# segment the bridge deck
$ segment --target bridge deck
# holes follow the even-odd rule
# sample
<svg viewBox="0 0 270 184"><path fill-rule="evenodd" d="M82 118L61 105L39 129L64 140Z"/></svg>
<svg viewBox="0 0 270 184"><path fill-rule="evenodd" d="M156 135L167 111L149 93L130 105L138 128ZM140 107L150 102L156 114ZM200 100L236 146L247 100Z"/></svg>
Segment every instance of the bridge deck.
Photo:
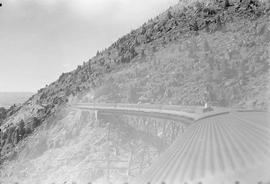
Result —
<svg viewBox="0 0 270 184"><path fill-rule="evenodd" d="M112 103L106 103L102 104L102 103L97 104L93 103L79 103L72 106L74 108L84 110L97 110L101 113L116 113L132 115L154 117L164 119L169 119L179 121L186 125L190 125L193 122L206 116L209 116L221 113L225 113L229 111L228 110L222 109L215 110L214 112L206 113L202 113L202 107L198 106L188 106L166 105L144 104L134 104Z"/></svg>

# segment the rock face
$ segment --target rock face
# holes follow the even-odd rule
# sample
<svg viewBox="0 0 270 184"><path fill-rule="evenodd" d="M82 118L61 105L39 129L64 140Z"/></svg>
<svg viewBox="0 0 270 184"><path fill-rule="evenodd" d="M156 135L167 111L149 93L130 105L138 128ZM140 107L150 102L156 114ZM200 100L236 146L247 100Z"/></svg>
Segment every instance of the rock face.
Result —
<svg viewBox="0 0 270 184"><path fill-rule="evenodd" d="M163 141L158 142L156 139L163 140L156 136L147 134L143 131L132 127L133 119L126 122L123 117L104 115L100 115L98 121L95 122L94 113L88 112L82 112L69 109L61 112L62 116L55 117L54 120L44 123L32 135L27 137L26 140L18 143L16 149L17 153L13 155L9 162L5 162L0 173L0 183L13 183L18 182L21 184L37 183L41 184L54 183L62 183L75 181L81 183L95 182L104 183L109 176L110 181L122 183L127 180L127 174L129 170L130 176L136 175L147 167L161 150L159 149L164 146ZM111 169L108 177L108 167ZM160 124L166 123L161 120ZM142 165L141 159L144 161Z"/></svg>
<svg viewBox="0 0 270 184"><path fill-rule="evenodd" d="M37 128L59 116L59 112L72 101L79 100L86 101L90 99L98 101L135 103L139 102L192 105L201 105L206 90L212 103L219 106L235 106L267 109L267 103L269 99L268 89L269 73L269 44L270 40L269 17L269 4L254 0L244 1L226 1L194 2L183 8L184 1L159 16L150 20L142 26L121 38L105 50L97 53L97 55L73 71L61 75L58 80L40 90L22 105L15 107L7 111L2 110L2 119L0 141L1 160L14 158L20 151L16 146L22 144L28 136L39 130ZM90 98L89 92L93 93L94 98ZM47 150L41 146L40 150Z"/></svg>
<svg viewBox="0 0 270 184"><path fill-rule="evenodd" d="M1 107L0 110L0 126L2 122L4 119L6 119L7 115L7 110L5 108Z"/></svg>

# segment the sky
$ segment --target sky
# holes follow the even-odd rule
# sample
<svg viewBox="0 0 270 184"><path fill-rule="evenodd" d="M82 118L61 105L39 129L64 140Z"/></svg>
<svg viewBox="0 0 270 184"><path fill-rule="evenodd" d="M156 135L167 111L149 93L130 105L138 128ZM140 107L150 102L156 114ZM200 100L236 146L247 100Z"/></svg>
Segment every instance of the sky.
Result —
<svg viewBox="0 0 270 184"><path fill-rule="evenodd" d="M71 71L79 65L93 57L98 50L102 50L107 47L119 38L132 30L137 28L145 22L161 13L178 2L178 0L0 0L3 5L0 10L0 92L19 91L27 91L34 92L57 79L63 72Z"/></svg>

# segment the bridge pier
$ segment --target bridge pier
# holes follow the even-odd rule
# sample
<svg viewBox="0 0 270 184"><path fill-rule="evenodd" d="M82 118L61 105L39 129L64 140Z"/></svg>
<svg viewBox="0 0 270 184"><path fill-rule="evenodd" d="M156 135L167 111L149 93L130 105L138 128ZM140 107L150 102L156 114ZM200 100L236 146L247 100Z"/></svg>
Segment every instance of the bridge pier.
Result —
<svg viewBox="0 0 270 184"><path fill-rule="evenodd" d="M92 119L93 123L94 126L98 126L99 122L98 121L98 110L94 110L94 115Z"/></svg>
<svg viewBox="0 0 270 184"><path fill-rule="evenodd" d="M111 160L110 156L111 146L111 139L110 141L111 127L109 123L108 126L107 139L107 143L106 158L107 165L106 168L107 166L106 171L106 179L108 184L112 183L110 182L110 178Z"/></svg>
<svg viewBox="0 0 270 184"><path fill-rule="evenodd" d="M173 106L160 108L160 105L155 105L149 106L148 104L144 105L126 104L86 104L81 103L74 106L77 109L84 111L91 111L88 117L84 119L91 119L91 127L101 127L108 131L106 140L108 144L103 153L105 157L101 160L104 164L102 168L104 172L107 184L109 184L114 170L122 169L121 170L127 177L127 181L135 173L142 173L148 165L149 166L152 161L151 154L160 154L170 143L174 141L177 136L185 131L186 127L192 124L198 117L196 114L178 110ZM125 152L112 151L114 148L118 150L119 144L122 140L125 145ZM118 156L123 153L124 158L123 160ZM131 147L126 149L127 144ZM125 163L119 165L118 163ZM136 166L135 170L133 166Z"/></svg>

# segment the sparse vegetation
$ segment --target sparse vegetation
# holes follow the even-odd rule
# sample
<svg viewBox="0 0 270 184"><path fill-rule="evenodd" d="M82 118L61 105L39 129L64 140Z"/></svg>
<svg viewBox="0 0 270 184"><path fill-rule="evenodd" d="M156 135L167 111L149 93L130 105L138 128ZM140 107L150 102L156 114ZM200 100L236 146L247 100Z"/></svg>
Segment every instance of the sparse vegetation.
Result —
<svg viewBox="0 0 270 184"><path fill-rule="evenodd" d="M270 34L269 21L270 6L269 2L263 2L255 0L241 1L220 0L210 3L198 2L193 5L182 8L172 8L163 14L149 21L139 28L122 37L108 48L103 51L98 51L97 55L70 73L63 73L57 81L40 90L23 105L19 107L15 106L8 110L0 109L0 119L3 123L0 139L0 153L8 158L12 156L16 144L32 133L35 129L54 116L72 97L81 98L90 91L95 91L95 100L103 102L154 103L191 105L203 105L203 93L207 89L210 94L212 103L219 106L267 109L269 98L267 91L269 79L269 50ZM18 114L26 114L22 119Z"/></svg>
<svg viewBox="0 0 270 184"><path fill-rule="evenodd" d="M6 119L7 114L7 110L5 108L1 107L0 108L0 126L2 122L5 118Z"/></svg>

